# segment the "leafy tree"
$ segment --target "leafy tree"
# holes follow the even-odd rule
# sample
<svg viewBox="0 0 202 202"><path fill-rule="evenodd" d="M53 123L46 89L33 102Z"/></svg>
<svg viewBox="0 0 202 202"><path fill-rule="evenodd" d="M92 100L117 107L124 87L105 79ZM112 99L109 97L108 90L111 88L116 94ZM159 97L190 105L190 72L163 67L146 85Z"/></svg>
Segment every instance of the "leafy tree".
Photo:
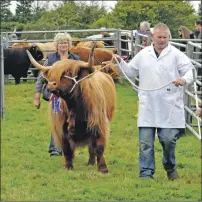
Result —
<svg viewBox="0 0 202 202"><path fill-rule="evenodd" d="M19 26L20 27L24 25L22 24L17 22L11 21L9 22L1 22L1 31L4 32L10 31L14 31L15 27L17 31Z"/></svg>
<svg viewBox="0 0 202 202"><path fill-rule="evenodd" d="M48 5L42 8L40 3L34 7L36 8L34 11L33 5L30 10L32 17L29 22L26 18L24 28L26 30L62 30L60 29L69 30L81 29L98 28L103 27L110 28L131 29L131 30L136 28L140 22L145 21L149 21L152 28L156 23L161 22L166 23L169 27L171 31L173 37L178 37L177 29L181 24L187 27L192 31L194 23L200 16L196 15L192 5L187 1L178 0L174 1L154 1L150 0L146 1L129 1L121 0L116 3L115 7L112 11L108 12L104 3L101 4L96 1L91 1L89 5L83 1L65 0L59 3L55 2L55 6L52 10L48 10ZM84 37L90 34L85 32L84 34L78 33L74 33L70 34L80 37ZM40 7L41 11L37 14L36 10ZM47 36L52 36L51 34L47 34ZM31 0L26 0L31 3Z"/></svg>
<svg viewBox="0 0 202 202"><path fill-rule="evenodd" d="M177 1L171 2L173 1L164 2L162 1L157 4L156 2L156 4L154 12L158 14L157 15L155 19L153 21L153 25L159 22L160 21L167 24L169 27L174 38L178 37L178 35L177 31L179 26L182 25L186 26L187 27L191 30L193 30L193 26L195 21L197 18L196 14L195 16L195 11L192 5L189 4L191 3L184 1Z"/></svg>
<svg viewBox="0 0 202 202"><path fill-rule="evenodd" d="M103 17L102 22L106 22L109 24L114 24L113 28L129 29L133 29L137 27L140 22L145 21L149 21L153 27L156 23L161 22L166 23L169 27L174 38L179 35L177 35L177 30L180 25L186 26L190 29L193 29L193 24L197 17L194 13L194 10L190 3L185 1L131 1L127 1L121 0L117 2L117 3L111 13ZM100 23L100 19L96 22L94 22L94 26ZM110 18L107 16L110 15Z"/></svg>
<svg viewBox="0 0 202 202"><path fill-rule="evenodd" d="M1 9L0 7L1 12L0 13L0 17L2 22L7 22L11 21L11 20L13 16L13 15L10 10L9 7L11 4L10 0L1 0L0 3Z"/></svg>
<svg viewBox="0 0 202 202"><path fill-rule="evenodd" d="M77 15L79 16L79 22L81 25L81 29L87 29L91 27L91 24L93 24L93 22L101 18L107 14L107 12L103 4L100 5L98 2L91 1L89 5L83 2L80 2L78 11Z"/></svg>
<svg viewBox="0 0 202 202"><path fill-rule="evenodd" d="M116 28L114 29L118 28L117 29L121 27L122 27L122 25L118 18L118 16L111 14L113 13L109 13L105 15L104 15L101 17L96 21L95 21L89 26L91 29L96 28L106 27L107 28Z"/></svg>
<svg viewBox="0 0 202 202"><path fill-rule="evenodd" d="M43 12L37 22L30 22L25 25L25 29L28 30L56 30L67 29L71 29L71 26L74 27L75 19L76 21L75 14L77 9L75 4L71 2L69 2L67 3L62 4L55 10L51 10ZM36 35L36 34L31 38L39 38L37 39L44 38L53 38L54 34L49 34L43 35L45 34L40 34Z"/></svg>
<svg viewBox="0 0 202 202"><path fill-rule="evenodd" d="M200 2L198 10L198 14L201 18L202 14L202 6L201 2Z"/></svg>
<svg viewBox="0 0 202 202"><path fill-rule="evenodd" d="M48 1L34 1L32 4L32 18L31 20L36 22L42 15L47 9L48 7Z"/></svg>
<svg viewBox="0 0 202 202"><path fill-rule="evenodd" d="M66 2L61 4L56 10L52 10L44 12L41 16L41 18L37 20L37 24L36 22L27 23L25 27L26 27L26 30L43 30L41 29L50 30L60 30L65 29L63 30L82 29L88 29L93 22L98 19L105 15L107 13L104 7L99 5L95 2L90 4L90 5L83 2L68 1ZM70 35L77 36L78 36L78 33L73 34L73 33ZM79 37L83 34L79 33ZM86 36L89 33L85 33ZM51 34L47 34L47 36L49 35Z"/></svg>
<svg viewBox="0 0 202 202"><path fill-rule="evenodd" d="M75 0L62 0L63 2L64 3L75 2Z"/></svg>
<svg viewBox="0 0 202 202"><path fill-rule="evenodd" d="M31 5L33 1L34 3L34 0L17 0L16 13L16 17L17 15L18 22L25 23L31 20L32 18L32 11L31 7L32 9Z"/></svg>
<svg viewBox="0 0 202 202"><path fill-rule="evenodd" d="M72 29L74 26L75 22L77 19L78 18L76 14L77 10L77 7L75 3L71 2L67 2L67 3L62 4L58 9L54 10L44 13L40 19L39 21L42 21L46 23L51 24L57 29Z"/></svg>

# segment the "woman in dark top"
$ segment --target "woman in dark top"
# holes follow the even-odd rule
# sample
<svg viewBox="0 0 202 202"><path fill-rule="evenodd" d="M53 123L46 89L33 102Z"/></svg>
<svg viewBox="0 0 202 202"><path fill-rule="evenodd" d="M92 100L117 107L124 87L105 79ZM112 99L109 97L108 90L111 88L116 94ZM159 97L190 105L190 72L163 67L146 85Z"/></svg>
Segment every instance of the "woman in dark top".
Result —
<svg viewBox="0 0 202 202"><path fill-rule="evenodd" d="M60 60L67 59L79 60L80 59L78 55L73 54L69 52L72 46L72 42L71 37L69 34L65 33L58 33L54 38L54 42L56 43L57 51L56 53L49 54L47 57L47 59L44 64L46 66L50 66L54 64L56 62ZM46 81L41 72L38 78L37 77L36 86L34 100L34 104L37 109L41 108L40 107L40 98L43 87ZM54 140L51 133L51 138L50 142L49 149L50 156L57 156L62 155L62 151L61 148L57 148L55 144ZM60 98L55 97L55 99L52 99L51 102L55 101L57 101L55 100ZM48 98L45 99L48 100Z"/></svg>

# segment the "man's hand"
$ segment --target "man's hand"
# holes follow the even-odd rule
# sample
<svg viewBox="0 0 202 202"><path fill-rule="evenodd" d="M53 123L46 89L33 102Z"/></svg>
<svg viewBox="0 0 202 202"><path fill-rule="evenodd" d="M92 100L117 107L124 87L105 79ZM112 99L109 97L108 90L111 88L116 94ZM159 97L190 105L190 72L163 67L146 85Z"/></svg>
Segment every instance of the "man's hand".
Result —
<svg viewBox="0 0 202 202"><path fill-rule="evenodd" d="M179 85L182 86L185 84L185 79L181 78L179 78L171 82L174 84L176 84L174 85L178 87Z"/></svg>

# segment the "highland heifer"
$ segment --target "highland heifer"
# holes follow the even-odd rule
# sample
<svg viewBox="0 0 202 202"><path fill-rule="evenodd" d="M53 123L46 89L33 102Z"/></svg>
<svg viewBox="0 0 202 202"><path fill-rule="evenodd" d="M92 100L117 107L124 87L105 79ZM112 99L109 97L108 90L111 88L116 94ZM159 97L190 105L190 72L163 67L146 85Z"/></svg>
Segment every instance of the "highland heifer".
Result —
<svg viewBox="0 0 202 202"><path fill-rule="evenodd" d="M93 61L95 66L93 66L94 69L98 69L102 68L104 62L105 63L110 63L107 68L103 68L101 71L106 73L110 75L116 83L119 82L120 82L120 72L112 61L112 57L114 53L112 50L109 50L105 48L96 48L99 43L97 42L93 42L92 45L94 49L94 56ZM91 51L91 48L85 47L77 47L77 46L71 48L71 52L75 54L79 55L81 61L87 62Z"/></svg>
<svg viewBox="0 0 202 202"><path fill-rule="evenodd" d="M73 169L73 161L75 149L79 146L83 146L88 145L89 151L89 157L88 164L94 165L97 157L97 162L98 172L107 173L108 171L104 156L104 152L108 137L109 136L110 124L114 114L116 103L116 92L115 85L111 76L105 73L98 71L91 75L90 75L94 70L93 65L93 57L90 57L89 62L78 61L66 59L56 62L53 66L45 67L36 62L32 56L28 53L29 57L33 65L37 68L42 71L45 77L48 81L48 89L61 98L61 105L60 107L63 112L62 114L55 114L50 106L50 114L52 131L56 144L62 148L64 156L65 169Z"/></svg>
<svg viewBox="0 0 202 202"><path fill-rule="evenodd" d="M113 51L111 50L109 50L105 48L95 48L94 55L94 64L96 65L100 65L103 64L101 63L105 61L109 61L111 60L113 55ZM91 48L85 47L72 47L71 50L72 53L79 55L81 61L83 61L87 62L91 51ZM96 45L96 43L93 44Z"/></svg>
<svg viewBox="0 0 202 202"><path fill-rule="evenodd" d="M20 82L20 78L23 77L27 77L28 70L30 65L30 61L27 55L26 50L29 50L34 58L38 61L42 60L43 56L43 53L35 47L31 46L32 47L20 48L7 48L3 49L4 59L4 74L7 75L11 74L15 79L15 84L19 84Z"/></svg>

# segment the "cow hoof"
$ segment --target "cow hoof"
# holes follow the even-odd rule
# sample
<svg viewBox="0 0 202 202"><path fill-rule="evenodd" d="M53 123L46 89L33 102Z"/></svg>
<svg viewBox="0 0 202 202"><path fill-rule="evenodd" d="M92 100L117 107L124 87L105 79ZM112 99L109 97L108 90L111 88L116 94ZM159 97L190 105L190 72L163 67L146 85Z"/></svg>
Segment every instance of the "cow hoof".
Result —
<svg viewBox="0 0 202 202"><path fill-rule="evenodd" d="M102 169L99 169L99 173L100 172L104 174L108 173L108 169L106 168Z"/></svg>
<svg viewBox="0 0 202 202"><path fill-rule="evenodd" d="M73 165L67 165L66 167L65 165L65 170L73 170Z"/></svg>
<svg viewBox="0 0 202 202"><path fill-rule="evenodd" d="M107 168L105 169L99 171L104 174L108 173L108 169Z"/></svg>
<svg viewBox="0 0 202 202"><path fill-rule="evenodd" d="M94 165L95 164L95 160L89 160L87 164L88 165Z"/></svg>
<svg viewBox="0 0 202 202"><path fill-rule="evenodd" d="M98 167L98 171L104 174L108 173L108 169L106 165L99 165Z"/></svg>

